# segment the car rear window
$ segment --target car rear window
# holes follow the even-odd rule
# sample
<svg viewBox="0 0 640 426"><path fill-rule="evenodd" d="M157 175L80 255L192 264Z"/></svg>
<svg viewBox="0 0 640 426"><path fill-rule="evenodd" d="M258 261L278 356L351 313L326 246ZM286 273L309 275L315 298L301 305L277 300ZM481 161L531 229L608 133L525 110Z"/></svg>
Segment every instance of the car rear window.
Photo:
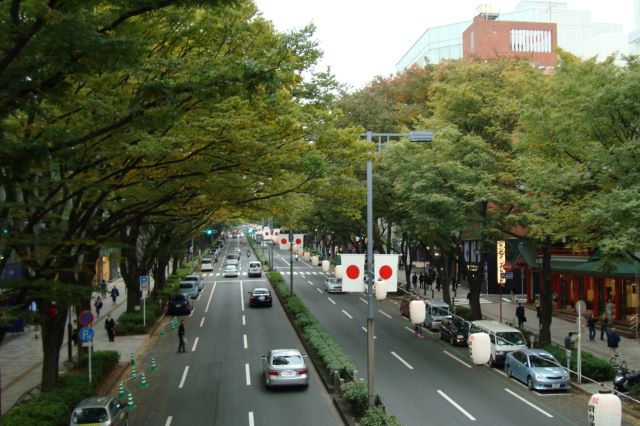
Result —
<svg viewBox="0 0 640 426"><path fill-rule="evenodd" d="M252 268L259 268L261 267L261 263L259 262L250 262L249 267Z"/></svg>
<svg viewBox="0 0 640 426"><path fill-rule="evenodd" d="M74 413L74 423L81 424L103 423L109 420L108 414L105 408L99 407L93 408L87 408L77 409Z"/></svg>
<svg viewBox="0 0 640 426"><path fill-rule="evenodd" d="M180 289L189 289L193 288L193 284L191 283L181 283L179 286Z"/></svg>
<svg viewBox="0 0 640 426"><path fill-rule="evenodd" d="M184 281L198 281L198 277L192 276L188 276L184 278Z"/></svg>
<svg viewBox="0 0 640 426"><path fill-rule="evenodd" d="M253 293L255 295L267 295L270 293L266 290L254 290Z"/></svg>
<svg viewBox="0 0 640 426"><path fill-rule="evenodd" d="M236 255L232 254L230 254L225 257L228 259L236 259Z"/></svg>
<svg viewBox="0 0 640 426"><path fill-rule="evenodd" d="M298 365L302 364L302 359L300 356L296 355L286 355L284 356L274 356L272 360L272 364L275 366L280 365Z"/></svg>
<svg viewBox="0 0 640 426"><path fill-rule="evenodd" d="M202 262L200 263L205 264L209 264L213 262L210 260L202 260Z"/></svg>

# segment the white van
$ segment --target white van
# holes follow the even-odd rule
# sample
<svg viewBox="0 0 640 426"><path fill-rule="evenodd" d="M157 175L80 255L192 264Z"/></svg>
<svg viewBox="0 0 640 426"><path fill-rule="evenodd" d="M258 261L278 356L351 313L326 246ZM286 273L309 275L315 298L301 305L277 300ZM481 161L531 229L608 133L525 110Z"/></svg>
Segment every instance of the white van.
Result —
<svg viewBox="0 0 640 426"><path fill-rule="evenodd" d="M503 364L507 353L527 348L525 338L520 330L506 325L493 320L477 320L470 323L469 335L481 332L489 334L491 345L491 352L489 364L492 367L498 364Z"/></svg>
<svg viewBox="0 0 640 426"><path fill-rule="evenodd" d="M424 325L429 329L434 330L438 330L443 319L452 318L452 314L449 310L449 305L442 300L438 299L426 299L425 302L426 313Z"/></svg>

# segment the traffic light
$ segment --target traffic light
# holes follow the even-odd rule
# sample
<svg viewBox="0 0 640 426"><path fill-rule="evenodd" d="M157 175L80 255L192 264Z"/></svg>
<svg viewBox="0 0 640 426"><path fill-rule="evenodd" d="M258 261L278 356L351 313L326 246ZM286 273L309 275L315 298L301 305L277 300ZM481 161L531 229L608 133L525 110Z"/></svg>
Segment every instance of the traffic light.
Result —
<svg viewBox="0 0 640 426"><path fill-rule="evenodd" d="M205 231L205 233L207 236L211 236L213 234L213 230L211 228L207 228Z"/></svg>

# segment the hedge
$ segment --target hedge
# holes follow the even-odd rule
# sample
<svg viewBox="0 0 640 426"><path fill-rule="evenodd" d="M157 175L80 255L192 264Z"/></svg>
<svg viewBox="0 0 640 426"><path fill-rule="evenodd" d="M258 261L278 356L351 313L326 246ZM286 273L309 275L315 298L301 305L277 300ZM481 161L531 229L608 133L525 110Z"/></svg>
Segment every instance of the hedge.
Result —
<svg viewBox="0 0 640 426"><path fill-rule="evenodd" d="M341 395L350 402L356 416L360 418L360 425L365 426L399 426L400 424L395 416L388 415L378 394L376 394L374 407L368 407L368 387L366 382L345 382L341 387Z"/></svg>
<svg viewBox="0 0 640 426"><path fill-rule="evenodd" d="M116 335L135 335L146 334L153 326L157 318L161 316L164 311L165 305L151 299L146 302L146 327L144 324L143 319L142 304L141 306L141 310L136 312L124 312L118 319L116 325Z"/></svg>
<svg viewBox="0 0 640 426"><path fill-rule="evenodd" d="M598 382L612 380L616 373L616 369L607 361L596 357L586 352L582 351L582 375ZM558 361L562 365L566 365L566 349L556 345L546 345L541 348L551 353ZM571 365L573 370L577 365L577 351L572 351Z"/></svg>

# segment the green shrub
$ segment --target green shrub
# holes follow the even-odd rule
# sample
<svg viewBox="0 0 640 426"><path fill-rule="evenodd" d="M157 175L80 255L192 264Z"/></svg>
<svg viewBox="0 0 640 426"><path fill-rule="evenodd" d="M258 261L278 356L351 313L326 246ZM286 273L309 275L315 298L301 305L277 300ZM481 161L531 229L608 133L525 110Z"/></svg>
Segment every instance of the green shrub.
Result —
<svg viewBox="0 0 640 426"><path fill-rule="evenodd" d="M598 382L612 380L616 373L616 369L607 361L596 357L587 352L582 351L582 375ZM547 345L541 348L551 353L558 361L561 365L566 366L566 352L565 348L555 345ZM575 370L577 365L577 351L573 350L572 353L571 366L572 370Z"/></svg>
<svg viewBox="0 0 640 426"><path fill-rule="evenodd" d="M467 321L473 321L474 319L470 309L468 307L464 306L460 306L456 305L455 308L455 315L456 315Z"/></svg>
<svg viewBox="0 0 640 426"><path fill-rule="evenodd" d="M156 302L150 301L146 305L146 326L143 325L143 318L142 305L140 311L134 312L125 312L118 318L116 326L116 335L128 335L145 334L152 328L156 320L164 311L164 304L162 305Z"/></svg>
<svg viewBox="0 0 640 426"><path fill-rule="evenodd" d="M400 426L400 424L395 416L388 415L383 405L375 405L375 406L368 408L365 413L362 417L360 423L363 426Z"/></svg>
<svg viewBox="0 0 640 426"><path fill-rule="evenodd" d="M368 403L368 392L367 383L363 382L358 382L350 381L342 384L340 389L343 397L348 400L354 411L354 415L359 418L363 416L367 409Z"/></svg>
<svg viewBox="0 0 640 426"><path fill-rule="evenodd" d="M117 351L97 351L92 354L92 373L93 377L101 377L105 376L118 364L120 355ZM79 359L79 366L85 370L88 366L88 353L82 353Z"/></svg>

